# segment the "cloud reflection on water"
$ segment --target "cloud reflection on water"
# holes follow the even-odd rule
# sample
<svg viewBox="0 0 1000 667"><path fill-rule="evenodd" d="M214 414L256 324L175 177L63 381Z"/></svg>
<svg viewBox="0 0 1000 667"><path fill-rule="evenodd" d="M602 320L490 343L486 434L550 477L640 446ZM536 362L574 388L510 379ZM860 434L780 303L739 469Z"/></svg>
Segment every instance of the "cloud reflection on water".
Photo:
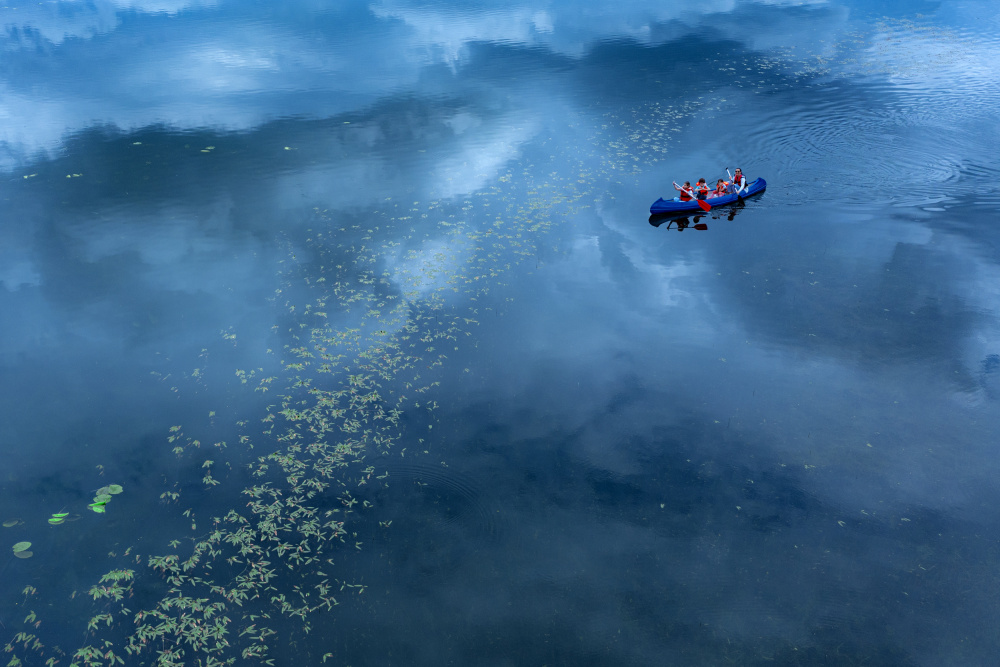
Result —
<svg viewBox="0 0 1000 667"><path fill-rule="evenodd" d="M9 168L27 162L40 151L55 151L65 135L97 123L132 129L159 123L179 128L206 127L244 130L277 117L304 116L322 117L360 108L381 96L419 87L426 69L445 64L453 70L468 59L470 44L489 43L549 50L579 58L600 41L626 39L655 44L674 37L656 31L670 22L724 14L733 10L733 0L720 0L679 9L653 3L603 9L599 4L581 13L576 5L526 6L469 8L412 6L407 3L354 3L317 13L311 5L292 4L265 24L237 3L217 9L228 17L224 29L210 22L212 3L90 3L64 2L3 17L5 35L0 39L6 62L0 82L0 116L8 119L0 136L0 164ZM137 45L128 36L140 24L156 37ZM769 31L768 21L752 31L757 40ZM789 25L775 32L786 36ZM127 59L114 56L127 49ZM685 23L677 37L689 29Z"/></svg>
<svg viewBox="0 0 1000 667"><path fill-rule="evenodd" d="M993 436L987 359L996 352L996 259L945 221L915 211L909 192L864 195L868 207L839 206L839 176L889 173L921 148L928 127L951 127L955 116L898 114L907 96L885 84L797 88L797 57L769 70L723 27L697 41L660 42L648 29L690 31L682 16L660 5L579 13L554 5L541 10L461 11L458 38L434 24L451 15L395 3L348 13L366 32L354 43L328 24L304 37L299 16L280 28L234 21L218 32L194 11L171 18L128 15L169 33L122 65L114 57L129 35L95 30L90 43L53 37L57 62L93 47L69 93L32 96L25 82L43 70L24 52L7 62L5 108L16 129L5 140L13 156L49 148L55 157L23 161L42 175L5 186L3 247L16 249L2 268L7 406L58 385L62 423L36 425L33 415L8 414L8 434L60 447L116 400L126 415L96 429L123 448L166 426L141 406L157 389L126 398L87 390L122 385L153 351L188 362L230 325L238 328L242 347L218 365L226 370L260 364L275 314L266 301L287 248L309 265L303 238L320 208L353 223L381 205L463 197L493 182L507 164L561 169L544 157L602 136L587 182L599 204L553 234L551 244L484 313L480 346L449 387L455 442L488 440L488 426L503 432L492 452L461 460L479 477L491 479L519 504L518 544L544 536L523 552L462 558L461 533L422 539L396 555L445 576L439 591L417 590L428 581L414 576L412 609L432 600L462 618L486 556L521 577L516 587L484 600L479 623L561 629L570 638L580 630L551 619L566 608L594 608L579 657L616 655L651 664L663 644L663 626L717 648L701 623L747 641L764 634L778 644L808 641L817 627L850 627L849 609L865 591L923 562L897 563L894 548L913 558L944 525L955 533L992 523ZM648 200L674 173L728 162L734 154L755 159L754 172L782 174L760 206L701 235L666 235L644 223ZM630 172L633 143L610 146L646 128L612 122L603 113L617 110L632 123L653 101L690 101L701 96L706 118L679 115L659 161ZM771 86L764 97L743 70L705 84L687 81L676 67L719 54L742 59ZM404 281L450 250L435 228L379 268ZM901 602L890 619L862 636L860 656L894 632L917 645L934 609L908 624ZM788 9L789 18L746 38L771 47L790 25L809 26L823 8ZM809 592L756 584L776 543L791 579ZM97 119L125 129L164 123L138 132L65 134ZM862 153L850 130L869 136L896 133L875 155ZM935 158L914 171L927 181L961 170ZM720 130L740 119L766 127L754 137ZM789 615L788 606L813 595L819 602L812 616ZM644 637L608 650L619 624ZM671 615L650 591L667 591L687 619ZM962 585L974 580L939 553L934 558ZM966 137L952 149L966 159L983 157ZM932 604L957 605L939 585L928 593ZM883 619L878 602L869 602L854 618ZM837 7L824 14L845 31L846 12ZM985 547L977 541L963 553L982 563ZM796 133L780 125L781 113L801 119ZM820 138L833 119L857 123ZM904 511L918 535L898 537ZM112 74L94 83L85 75L106 64ZM796 187L808 205L782 207ZM764 16L784 15L782 7L752 7ZM978 603L965 608L961 620L989 609ZM626 153L613 172L602 157ZM648 520L663 502L669 518ZM707 12L726 11L730 3L708 3ZM814 562L799 559L804 541Z"/></svg>
<svg viewBox="0 0 1000 667"><path fill-rule="evenodd" d="M991 610L990 594L971 602L954 591L973 586L996 590L993 576L982 579L992 552L990 533L998 517L993 448L997 433L991 407L956 401L951 354L964 342L996 330L996 323L941 317L929 323L945 331L911 350L891 345L860 364L870 340L849 335L850 319L822 315L819 337L844 334L829 345L781 329L789 315L770 312L764 299L747 299L738 277L747 268L761 281L797 272L794 254L762 249L758 242L775 242L774 224L800 248L817 228L771 208L749 213L709 234L666 237L645 225L626 225L628 209L580 218L561 252L482 306L496 311L481 335L471 375L456 373L447 386L460 387L446 409L436 455L449 461L458 476L487 480L522 520L506 528L510 550L484 549L472 534L422 525L413 529L429 544L469 545L475 559L452 558L446 577L428 570L438 547L416 548L412 541L385 548L400 582L426 580L421 596L395 599L394 627L406 627L422 607L433 607L481 643L478 613L503 626L512 641L489 643L523 661L539 654L526 627L545 627L558 655L650 665L677 649L679 660L697 653L700 642L690 624L724 633L733 661L790 660L795 653L899 664L939 664L955 653L967 627L977 636L969 658L978 663L990 652L977 619ZM887 267L921 294L939 284L960 304L976 300L977 279L939 265L932 275L921 277L922 267L960 260L969 250L962 239L945 240L918 228L903 245L886 234L881 248L824 259L833 273L878 283ZM685 298L669 305L651 298L665 269L708 260L688 283ZM595 609L583 638L559 624L573 609ZM827 214L828 247L850 246L852 231ZM901 338L911 326L906 315L884 317L881 326ZM432 633L426 642L445 654L460 649ZM646 260L613 270L625 257L638 254ZM503 600L517 598L517 614L506 614ZM850 309L850 299L832 298L827 301ZM621 227L607 225L614 213L622 215ZM800 304L806 317L822 305ZM503 304L509 294L521 308Z"/></svg>
<svg viewBox="0 0 1000 667"><path fill-rule="evenodd" d="M420 119L390 111L381 120L354 122L351 129L331 134L323 132L317 145L315 134L322 126L283 124L284 136L274 137L274 125L259 135L246 135L240 142L264 141L245 164L230 162L232 171L218 180L211 194L205 192L191 208L171 202L169 191L184 191L189 197L191 181L158 172L163 194L152 210L110 199L98 204L98 218L59 221L80 265L109 266L108 261L134 258L117 265L138 272L131 275L136 284L151 292L198 294L198 297L220 301L233 295L233 288L241 292L240 303L259 301L266 292L266 280L253 279L273 273L273 256L266 251L274 237L265 231L269 218L296 217L301 206L351 210L375 205L376 202L418 184L419 197L459 197L488 184L500 167L521 155L521 148L547 129L545 117L572 111L572 102L587 102L580 88L559 89L558 105L552 99L527 94L516 101L504 100L504 92L530 88L530 83L502 83L483 106L426 105L429 116ZM230 35L214 36L196 44L168 36L166 43L181 46L162 59L153 76L144 70L150 59L139 57L131 80L137 93L123 98L137 101L150 86L160 86L165 77L176 85L166 87L161 102L136 104L134 120L116 122L124 126L158 118L157 108L177 110L179 102L199 97L211 88L217 95L208 99L209 113L225 117L227 126L252 125L260 121L261 108L229 113L239 95L267 88L266 76L296 73L288 87L309 88L314 73L358 68L336 63L348 51L329 43L300 50L300 38L291 31L283 39L280 31L261 41L241 34L234 43ZM636 303L698 304L696 281L704 290L712 268L704 259L683 258L671 266L648 257L625 211L618 227L624 237L611 239L606 233L595 238L602 262L580 275L604 275L624 293L631 291ZM803 300L809 290L790 284L785 291L792 302L782 303L780 298L760 302L747 301L743 285L722 281L712 300L700 304L705 317L731 316L731 308L741 313L750 332L758 326L770 341L796 346L793 337L807 334L809 310L803 313L805 301L793 303L797 293ZM928 230L902 223L890 239L881 228L868 237L863 223L856 232L823 239L820 243L803 238L800 246L817 248L830 242L841 255L854 257L848 270L842 261L825 261L830 277L845 272L857 278L859 271L873 278L882 271L880 261L896 252L898 242L915 235L917 246L930 241ZM44 278L46 262L41 252L23 252L45 228L52 213L22 199L10 215L20 217L26 224L7 228L5 248L19 248L16 258L4 264L4 288L30 291L39 297L55 283ZM990 353L993 338L988 325L981 333L969 334L972 320L960 319L971 295L963 290L943 312L932 311L921 328L923 339L912 341L928 351L927 343L936 341L962 359L967 378L975 374L983 358ZM40 340L28 331L58 331L47 296L27 305L28 292L20 294L19 334L9 327L8 350L31 349L30 340ZM909 333L902 328L896 337L879 342L873 330L867 340L853 327L817 342L832 354L854 354L864 349L877 358L897 348ZM293 144L295 150L311 149L315 165L293 160L274 182L260 182L248 167L276 161L272 152L278 142ZM453 62L446 57L415 64L408 58L398 71L403 77L369 77L375 84L360 84L356 75L347 87L361 98L384 93L400 82L413 79L421 66ZM463 60L460 77L450 80L457 98L475 89L476 65L491 71L504 61L494 61L503 51L491 51L494 62ZM108 317L102 306L91 310L95 318L77 321L77 330L104 342L124 333L98 333L119 317ZM609 71L623 75L625 67L646 50L639 44L626 45L614 52L624 56ZM985 284L983 278L970 279L964 288L980 296L972 311L987 312L995 296L974 286ZM573 75L587 81L589 66L593 72L607 73L608 64L581 50L583 73ZM924 291L913 291L911 307L926 299L938 299L940 286L929 277ZM579 46L601 39L601 35L621 36L621 29L602 25L601 32L580 32ZM684 326L709 340L714 329L730 326L722 321L697 325L690 318ZM758 169L780 168L788 152L758 155ZM562 21L547 20L532 40L545 40L562 29ZM430 150L430 156L399 160L393 143L403 140L404 150ZM404 13L415 22L422 14L402 5L380 6L373 21L380 23L378 11ZM258 229L239 229L232 222L250 208ZM498 29L513 31L507 37L495 37L506 44L524 44L528 38L502 25ZM171 124L211 124L207 117L168 119ZM222 68L218 81L204 77L206 61ZM59 135L78 121L49 122L49 130ZM416 43L436 45L448 51L429 34L410 36ZM86 143L74 147L65 171L75 171L74 154L88 151ZM222 328L222 317L205 324L202 336ZM85 170L89 180L101 177L102 164ZM575 271L592 264L574 251ZM821 123L830 105L815 107L815 122ZM471 29L461 41L464 44L483 38ZM857 254L874 255L874 263L858 264ZM962 340L988 341L962 351ZM229 140L206 132L205 141L215 143ZM841 292L828 292L834 303L844 303ZM980 276L992 275L992 264L978 269ZM187 65L169 75L181 57ZM120 321L142 319L122 312ZM742 258L755 271L753 255ZM86 317L87 308L76 308L77 317ZM949 323L927 339L938 324ZM706 11L724 11L725 7L706 7ZM791 136L793 146L800 150L801 142ZM778 100L776 106L788 106L787 98ZM637 8L635 16L645 16L646 9ZM800 109L799 117L808 118L807 108ZM884 294L884 283L871 288ZM873 309L879 299L870 291ZM942 351L934 348L932 357L942 357ZM77 104L66 97L66 109ZM820 154L818 164L833 154ZM784 332L772 331L780 321ZM46 197L55 200L57 188Z"/></svg>

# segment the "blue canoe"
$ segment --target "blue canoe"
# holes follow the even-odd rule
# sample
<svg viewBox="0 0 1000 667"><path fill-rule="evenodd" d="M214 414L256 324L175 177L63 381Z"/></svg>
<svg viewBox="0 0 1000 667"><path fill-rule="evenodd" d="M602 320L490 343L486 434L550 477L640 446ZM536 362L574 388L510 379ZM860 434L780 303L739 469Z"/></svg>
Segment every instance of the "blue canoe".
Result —
<svg viewBox="0 0 1000 667"><path fill-rule="evenodd" d="M665 200L660 198L650 206L650 213L655 216L699 212L704 212L695 200L691 200L682 202L677 199ZM725 206L758 194L764 191L767 185L763 178L758 178L749 184L748 189L740 195L732 194L703 200L714 208L720 206Z"/></svg>

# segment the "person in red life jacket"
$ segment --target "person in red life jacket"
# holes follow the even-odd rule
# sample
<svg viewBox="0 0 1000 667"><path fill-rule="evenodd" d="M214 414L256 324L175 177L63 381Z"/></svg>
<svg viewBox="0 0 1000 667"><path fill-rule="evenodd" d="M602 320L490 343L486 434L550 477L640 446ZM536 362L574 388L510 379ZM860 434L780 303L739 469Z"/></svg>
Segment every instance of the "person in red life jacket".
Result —
<svg viewBox="0 0 1000 667"><path fill-rule="evenodd" d="M700 178L697 182L694 189L696 196L699 200L703 200L707 198L710 190L706 182L706 178Z"/></svg>
<svg viewBox="0 0 1000 667"><path fill-rule="evenodd" d="M673 183L674 188L680 192L679 200L683 202L693 200L692 191L690 181L685 181L683 187L678 186L676 182Z"/></svg>
<svg viewBox="0 0 1000 667"><path fill-rule="evenodd" d="M738 194L747 188L747 184L746 179L743 175L741 168L736 168L733 175L733 191Z"/></svg>
<svg viewBox="0 0 1000 667"><path fill-rule="evenodd" d="M715 190L708 196L712 197L718 197L726 195L728 192L728 182L720 178L717 182Z"/></svg>

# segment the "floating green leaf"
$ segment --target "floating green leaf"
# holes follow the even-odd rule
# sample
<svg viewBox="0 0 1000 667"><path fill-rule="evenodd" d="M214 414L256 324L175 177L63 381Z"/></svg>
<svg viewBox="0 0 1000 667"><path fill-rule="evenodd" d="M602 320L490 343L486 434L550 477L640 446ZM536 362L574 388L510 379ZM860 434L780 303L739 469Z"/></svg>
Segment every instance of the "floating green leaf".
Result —
<svg viewBox="0 0 1000 667"><path fill-rule="evenodd" d="M52 525L57 525L61 524L65 522L65 519L60 517L53 517L48 519L48 522Z"/></svg>
<svg viewBox="0 0 1000 667"><path fill-rule="evenodd" d="M15 554L26 550L30 548L32 543L27 541L23 541L15 544L12 548Z"/></svg>
<svg viewBox="0 0 1000 667"><path fill-rule="evenodd" d="M95 513L104 513L106 510L104 505L102 504L97 504L89 506Z"/></svg>
<svg viewBox="0 0 1000 667"><path fill-rule="evenodd" d="M33 556L33 552L25 550L26 551L15 552L14 555L19 558L25 559Z"/></svg>
<svg viewBox="0 0 1000 667"><path fill-rule="evenodd" d="M94 503L105 503L109 502L113 497L109 494L101 494L94 497Z"/></svg>
<svg viewBox="0 0 1000 667"><path fill-rule="evenodd" d="M16 519L9 519L4 521L2 525L4 526L2 527L12 527L18 525L20 522L20 520L15 518Z"/></svg>
<svg viewBox="0 0 1000 667"><path fill-rule="evenodd" d="M112 484L107 487L107 493L115 495L119 494L123 492L123 487L116 484Z"/></svg>
<svg viewBox="0 0 1000 667"><path fill-rule="evenodd" d="M61 512L57 513L53 513L52 516L54 518L64 518L68 516L70 514L67 512Z"/></svg>

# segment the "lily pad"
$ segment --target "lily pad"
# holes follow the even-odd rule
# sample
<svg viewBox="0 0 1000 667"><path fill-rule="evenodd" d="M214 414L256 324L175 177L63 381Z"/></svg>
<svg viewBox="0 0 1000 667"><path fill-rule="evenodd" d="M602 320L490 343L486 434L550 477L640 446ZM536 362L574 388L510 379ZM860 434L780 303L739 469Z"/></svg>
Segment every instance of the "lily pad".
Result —
<svg viewBox="0 0 1000 667"><path fill-rule="evenodd" d="M97 504L99 505L94 505L90 506L90 509L96 513L103 513L107 510L103 504Z"/></svg>
<svg viewBox="0 0 1000 667"><path fill-rule="evenodd" d="M3 527L12 527L18 525L20 522L20 520L15 518L16 519L11 519L5 520L2 524Z"/></svg>
<svg viewBox="0 0 1000 667"><path fill-rule="evenodd" d="M65 522L65 519L60 517L53 517L48 519L48 522L52 525L57 525L61 524Z"/></svg>
<svg viewBox="0 0 1000 667"><path fill-rule="evenodd" d="M107 487L107 493L115 495L119 494L123 492L123 487L116 484L112 484Z"/></svg>
<svg viewBox="0 0 1000 667"><path fill-rule="evenodd" d="M58 513L53 513L52 516L54 518L64 518L68 516L70 514L67 512L62 512Z"/></svg>
<svg viewBox="0 0 1000 667"><path fill-rule="evenodd" d="M30 548L32 543L27 541L23 541L15 544L12 548L15 554L16 553L22 552Z"/></svg>
<svg viewBox="0 0 1000 667"><path fill-rule="evenodd" d="M14 555L19 558L25 559L33 556L33 551L24 550L26 551L15 552Z"/></svg>
<svg viewBox="0 0 1000 667"><path fill-rule="evenodd" d="M109 494L101 494L94 497L94 503L105 503L109 502L113 497Z"/></svg>

